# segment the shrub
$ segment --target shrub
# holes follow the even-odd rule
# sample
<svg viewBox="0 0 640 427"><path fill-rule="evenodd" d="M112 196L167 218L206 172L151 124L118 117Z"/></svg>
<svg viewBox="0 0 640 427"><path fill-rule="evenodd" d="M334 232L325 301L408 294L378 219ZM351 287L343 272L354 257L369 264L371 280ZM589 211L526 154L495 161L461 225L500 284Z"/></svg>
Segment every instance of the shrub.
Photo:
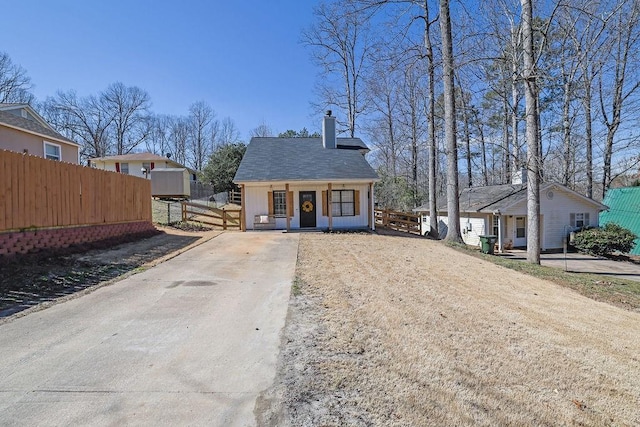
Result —
<svg viewBox="0 0 640 427"><path fill-rule="evenodd" d="M634 240L638 237L629 230L615 223L608 223L602 228L596 228L584 230L577 233L574 241L574 245L579 251L597 255L606 255L617 251L623 253L629 253L635 245Z"/></svg>

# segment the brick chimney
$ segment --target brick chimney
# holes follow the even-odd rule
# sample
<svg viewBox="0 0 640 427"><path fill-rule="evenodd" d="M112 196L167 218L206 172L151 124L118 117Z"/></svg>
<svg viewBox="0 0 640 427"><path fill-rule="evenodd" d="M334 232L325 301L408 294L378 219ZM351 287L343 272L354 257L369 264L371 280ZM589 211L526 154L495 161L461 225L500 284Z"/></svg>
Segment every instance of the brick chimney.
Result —
<svg viewBox="0 0 640 427"><path fill-rule="evenodd" d="M326 114L323 119L322 130L322 139L324 148L329 149L336 149L336 118L331 115L333 111L327 110Z"/></svg>

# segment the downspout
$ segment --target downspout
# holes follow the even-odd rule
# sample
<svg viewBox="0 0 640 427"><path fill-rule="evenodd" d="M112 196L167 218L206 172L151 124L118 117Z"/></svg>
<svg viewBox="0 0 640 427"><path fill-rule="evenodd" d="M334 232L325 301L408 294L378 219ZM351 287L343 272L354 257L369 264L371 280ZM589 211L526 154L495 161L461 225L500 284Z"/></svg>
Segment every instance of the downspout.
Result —
<svg viewBox="0 0 640 427"><path fill-rule="evenodd" d="M291 218L289 215L289 210L287 206L286 219L286 231L289 232L290 230L290 224ZM287 182L285 185L285 196L288 203L289 197L289 185ZM291 206L291 211L293 215L294 213L294 208L295 207Z"/></svg>
<svg viewBox="0 0 640 427"><path fill-rule="evenodd" d="M240 183L241 195L241 231L245 232L246 230L246 213L245 190L245 185Z"/></svg>
<svg viewBox="0 0 640 427"><path fill-rule="evenodd" d="M328 225L329 231L332 231L332 184L328 182L327 201L327 207L328 221Z"/></svg>
<svg viewBox="0 0 640 427"><path fill-rule="evenodd" d="M499 244L498 250L499 254L504 252L503 244L502 221L502 215L498 214L498 246Z"/></svg>
<svg viewBox="0 0 640 427"><path fill-rule="evenodd" d="M369 213L368 211L369 217L369 229L373 231L375 231L375 221L374 210L375 206L374 195L374 183L372 182L370 183L369 184L369 197L368 201L369 201L368 205Z"/></svg>

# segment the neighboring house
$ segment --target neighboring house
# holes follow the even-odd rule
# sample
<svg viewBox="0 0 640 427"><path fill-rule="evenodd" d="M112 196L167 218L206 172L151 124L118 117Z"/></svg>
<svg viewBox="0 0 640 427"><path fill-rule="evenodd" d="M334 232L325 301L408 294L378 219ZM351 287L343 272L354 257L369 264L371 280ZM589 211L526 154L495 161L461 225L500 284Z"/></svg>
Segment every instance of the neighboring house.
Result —
<svg viewBox="0 0 640 427"><path fill-rule="evenodd" d="M628 229L638 236L639 238L635 239L635 246L630 253L636 255L640 255L640 191L640 187L626 187L607 190L603 203L608 206L608 210L600 213L600 224L604 226L608 223L615 223L623 227Z"/></svg>
<svg viewBox="0 0 640 427"><path fill-rule="evenodd" d="M500 251L517 247L527 247L527 195L526 184L517 184L464 188L459 196L460 216L460 227L464 242L469 245L479 245L479 235L496 235ZM562 249L569 232L579 228L590 226L598 226L599 213L607 207L601 203L586 197L562 185L555 183L542 183L540 187L540 247L542 251ZM438 200L438 226L441 237L446 235L448 219L446 199ZM424 205L413 210L423 214L422 221L424 234L429 230L429 205Z"/></svg>
<svg viewBox="0 0 640 427"><path fill-rule="evenodd" d="M75 164L79 164L79 145L57 132L31 107L27 104L14 104L0 103L0 149L23 153L54 160L62 161Z"/></svg>
<svg viewBox="0 0 640 427"><path fill-rule="evenodd" d="M130 154L109 156L89 159L90 166L99 169L107 170L149 179L151 176L150 171L156 168L174 168L189 169L190 181L197 181L196 172L187 168L183 165L166 157L146 152L144 153L136 153Z"/></svg>
<svg viewBox="0 0 640 427"><path fill-rule="evenodd" d="M267 225L277 229L374 229L373 194L374 183L380 179L364 157L369 148L358 138L336 138L336 123L329 110L323 121L323 136L316 138L252 138L233 181L241 187L243 208L243 229L257 229Z"/></svg>

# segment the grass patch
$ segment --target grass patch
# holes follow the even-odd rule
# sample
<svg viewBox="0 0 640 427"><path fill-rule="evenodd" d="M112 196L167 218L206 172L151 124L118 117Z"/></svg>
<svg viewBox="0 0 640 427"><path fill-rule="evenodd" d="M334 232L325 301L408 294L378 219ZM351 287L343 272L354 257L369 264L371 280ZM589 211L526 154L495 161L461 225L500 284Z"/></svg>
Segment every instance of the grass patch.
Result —
<svg viewBox="0 0 640 427"><path fill-rule="evenodd" d="M607 276L589 273L566 272L562 269L534 264L521 260L515 260L482 253L477 248L473 248L466 245L457 243L444 242L450 247L461 252L528 275L553 282L561 286L568 287L577 291L583 295L596 300L605 302L634 311L640 311L640 282L628 280Z"/></svg>
<svg viewBox="0 0 640 427"><path fill-rule="evenodd" d="M301 289L304 284L304 281L297 275L296 275L293 282L292 287L292 292L293 296L300 296L302 293L302 289Z"/></svg>

